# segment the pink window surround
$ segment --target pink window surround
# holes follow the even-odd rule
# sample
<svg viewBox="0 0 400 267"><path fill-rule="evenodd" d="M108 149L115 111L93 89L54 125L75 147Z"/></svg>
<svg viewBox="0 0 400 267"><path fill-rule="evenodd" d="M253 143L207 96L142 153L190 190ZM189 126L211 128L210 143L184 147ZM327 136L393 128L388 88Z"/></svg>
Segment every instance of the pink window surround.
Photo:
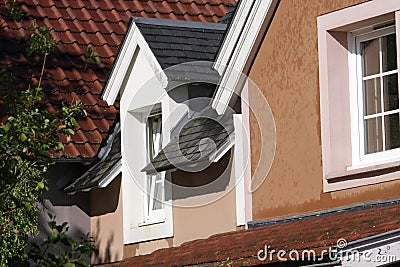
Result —
<svg viewBox="0 0 400 267"><path fill-rule="evenodd" d="M359 131L357 118L358 114L357 99L357 78L355 54L355 42L352 32L372 26L394 21L396 26L397 49L398 65L400 61L400 0L374 0L368 2L323 15L318 18L318 39L321 123L322 153L323 176L324 192L328 192L399 179L400 175L400 157L386 162L363 162L359 160Z"/></svg>

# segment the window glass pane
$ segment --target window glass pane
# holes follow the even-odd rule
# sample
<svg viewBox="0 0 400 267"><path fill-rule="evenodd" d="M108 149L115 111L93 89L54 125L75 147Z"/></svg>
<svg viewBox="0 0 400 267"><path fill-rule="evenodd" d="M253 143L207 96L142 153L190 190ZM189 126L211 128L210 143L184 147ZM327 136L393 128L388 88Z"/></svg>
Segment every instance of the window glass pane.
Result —
<svg viewBox="0 0 400 267"><path fill-rule="evenodd" d="M151 213L156 210L163 209L164 193L164 181L161 175L147 175L147 205L146 207L148 218L150 221L154 213ZM161 114L154 114L147 118L147 143L148 150L149 160L152 160L158 154L162 147L162 119Z"/></svg>
<svg viewBox="0 0 400 267"><path fill-rule="evenodd" d="M147 205L146 210L147 208L147 214L149 214L150 210L150 204L152 200L151 199L151 191L153 180L153 176L148 176L147 183Z"/></svg>
<svg viewBox="0 0 400 267"><path fill-rule="evenodd" d="M380 78L374 78L376 79L371 79L364 81L364 115L368 115L380 113L381 111L381 93Z"/></svg>
<svg viewBox="0 0 400 267"><path fill-rule="evenodd" d="M361 43L361 53L363 61L363 77L368 76L374 74L376 74L380 72L379 50L379 39L380 38L368 41Z"/></svg>
<svg viewBox="0 0 400 267"><path fill-rule="evenodd" d="M399 118L399 114L397 112L396 114L392 114L387 116L385 116L385 134L386 150L397 148L399 148L400 146Z"/></svg>
<svg viewBox="0 0 400 267"><path fill-rule="evenodd" d="M378 118L373 118L365 120L365 126L366 148L366 154L378 152L383 150L382 126L382 118L380 117L376 117Z"/></svg>
<svg viewBox="0 0 400 267"><path fill-rule="evenodd" d="M398 76L397 74L394 74L383 77L384 97L384 106L385 111L394 110L399 108L399 104L398 83Z"/></svg>
<svg viewBox="0 0 400 267"><path fill-rule="evenodd" d="M163 207L162 202L164 199L164 195L163 184L162 180L155 183L155 192L153 205L152 210L156 210L164 208ZM158 176L162 177L159 175L158 175Z"/></svg>
<svg viewBox="0 0 400 267"><path fill-rule="evenodd" d="M383 70L384 72L393 70L397 69L397 62L396 43L396 39L395 34L393 34L386 36L382 37L382 46L383 66Z"/></svg>

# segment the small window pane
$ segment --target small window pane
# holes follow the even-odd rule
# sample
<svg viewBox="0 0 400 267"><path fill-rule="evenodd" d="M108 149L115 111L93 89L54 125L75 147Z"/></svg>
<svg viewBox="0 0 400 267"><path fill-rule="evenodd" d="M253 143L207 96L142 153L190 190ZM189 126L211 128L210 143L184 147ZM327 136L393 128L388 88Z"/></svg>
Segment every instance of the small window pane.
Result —
<svg viewBox="0 0 400 267"><path fill-rule="evenodd" d="M366 153L368 154L378 152L383 150L383 146L382 125L382 120L381 116L376 118L372 118L365 121L366 129L365 136L366 134Z"/></svg>
<svg viewBox="0 0 400 267"><path fill-rule="evenodd" d="M151 191L153 176L149 176L147 180L147 206L146 208L147 210L148 215L150 211L150 207L149 206L151 202Z"/></svg>
<svg viewBox="0 0 400 267"><path fill-rule="evenodd" d="M164 195L163 184L162 180L160 181L155 183L155 192L153 205L152 210L156 210L164 208L163 207L162 202L164 199Z"/></svg>
<svg viewBox="0 0 400 267"><path fill-rule="evenodd" d="M396 114L392 114L387 116L385 116L385 134L386 150L392 149L400 147L400 140L399 119L399 115L397 112Z"/></svg>
<svg viewBox="0 0 400 267"><path fill-rule="evenodd" d="M384 97L384 106L385 111L387 111L394 110L399 108L399 103L398 82L398 75L396 74L395 74L383 77Z"/></svg>
<svg viewBox="0 0 400 267"><path fill-rule="evenodd" d="M379 73L380 71L379 49L379 39L375 39L373 40L372 40L361 43L361 51L363 62L363 77Z"/></svg>
<svg viewBox="0 0 400 267"><path fill-rule="evenodd" d="M381 111L381 93L380 78L376 78L374 79L366 80L364 83L364 115L368 115L380 113Z"/></svg>
<svg viewBox="0 0 400 267"><path fill-rule="evenodd" d="M382 37L382 46L383 66L383 70L384 72L394 70L398 69L397 68L397 62L396 43L396 39L395 34L393 34L386 36Z"/></svg>

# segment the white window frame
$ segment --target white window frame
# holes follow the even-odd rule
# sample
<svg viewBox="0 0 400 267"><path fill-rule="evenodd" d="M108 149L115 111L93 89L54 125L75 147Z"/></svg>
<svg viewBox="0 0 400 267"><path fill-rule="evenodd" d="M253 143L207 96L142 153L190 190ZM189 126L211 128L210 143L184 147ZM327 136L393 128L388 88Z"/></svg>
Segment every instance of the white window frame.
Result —
<svg viewBox="0 0 400 267"><path fill-rule="evenodd" d="M372 0L322 15L317 17L320 99L322 162L323 192L329 192L392 181L399 179L400 171L392 168L400 166L400 157L391 157L386 153L385 159L378 159L379 153L374 153L375 159L369 161L361 157L360 146L359 92L358 87L356 42L352 33L362 34L372 30L374 25L385 26L389 21L395 22L397 49L397 61L399 66L400 60L400 1L392 0L383 1L377 0Z"/></svg>
<svg viewBox="0 0 400 267"><path fill-rule="evenodd" d="M144 200L143 199L144 207L144 221L142 226L152 224L160 223L165 222L165 202L164 204L165 196L165 172L161 172L154 175L147 175L144 184L146 188L146 192L147 193L143 194ZM150 151L152 143L149 143L154 141L150 139L152 133L150 128L149 119L156 116L162 116L161 109L156 111L152 111L144 120L146 124L146 147L147 151L146 151L148 163L156 156L159 151L156 151L154 156ZM162 183L163 197L162 202L163 208L155 210L151 209L155 200L154 191L156 183ZM161 150L162 142L162 124L161 122L160 136L158 137L161 139L155 142L160 144L159 150ZM149 186L148 180L151 179L151 184L149 189L148 184Z"/></svg>
<svg viewBox="0 0 400 267"><path fill-rule="evenodd" d="M374 30L372 26L365 29L359 30L349 33L349 37L348 39L350 51L349 55L350 59L349 70L350 80L352 80L354 75L356 77L354 86L350 86L350 95L357 95L351 99L352 133L352 165L347 168L349 170L357 169L358 168L398 160L400 148L367 154L365 151L365 141L364 116L363 112L364 108L363 85L363 77L362 68L363 64L360 52L361 43L370 40L396 33L396 29L394 25L382 29ZM380 66L380 73L375 75L369 75L379 77L394 74L398 74L398 69L382 73L382 66ZM399 113L399 109L381 112L381 114L386 115L394 113ZM381 95L383 90L383 86L381 83ZM399 46L395 47L399 52ZM382 109L383 107L383 103L381 103ZM382 125L384 122L382 119Z"/></svg>

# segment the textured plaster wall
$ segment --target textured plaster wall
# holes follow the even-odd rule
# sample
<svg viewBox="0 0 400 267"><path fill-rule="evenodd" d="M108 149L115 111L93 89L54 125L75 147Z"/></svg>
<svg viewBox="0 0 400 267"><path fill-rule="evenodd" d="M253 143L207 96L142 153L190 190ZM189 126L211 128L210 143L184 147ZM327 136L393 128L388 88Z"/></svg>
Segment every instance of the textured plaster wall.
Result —
<svg viewBox="0 0 400 267"><path fill-rule="evenodd" d="M93 263L115 262L122 259L123 255L123 224L122 207L121 184L121 176L117 176L106 188L95 188L90 191L91 202L90 209L91 216L90 220L91 224L91 236L93 236L96 245L99 251L99 254L93 258Z"/></svg>
<svg viewBox="0 0 400 267"><path fill-rule="evenodd" d="M173 189L173 215L174 237L133 244L125 245L123 249L123 258L139 255L148 254L158 249L178 246L184 242L202 238L206 238L217 233L232 231L236 231L236 204L235 191L233 187L235 182L234 171L234 166L231 160L232 153L227 153L226 155L203 171L195 173L190 173L178 170L172 173L172 178L174 182L186 187L204 185L211 185L210 187L196 188L202 191L182 191L176 188ZM216 177L220 177L217 183L211 184ZM203 202L205 205L198 205Z"/></svg>
<svg viewBox="0 0 400 267"><path fill-rule="evenodd" d="M255 220L319 210L368 201L400 197L400 182L390 182L329 193L323 193L320 119L317 36L317 16L363 2L363 0L328 0L314 1L282 0L279 5L277 11L253 65L249 76L258 86L266 97L274 115L277 133L277 148L271 171L260 188L253 193L253 216ZM251 134L252 168L253 173L260 154L260 133L254 116L251 116ZM257 112L261 105L260 99L255 97L250 87L249 92L250 102Z"/></svg>

